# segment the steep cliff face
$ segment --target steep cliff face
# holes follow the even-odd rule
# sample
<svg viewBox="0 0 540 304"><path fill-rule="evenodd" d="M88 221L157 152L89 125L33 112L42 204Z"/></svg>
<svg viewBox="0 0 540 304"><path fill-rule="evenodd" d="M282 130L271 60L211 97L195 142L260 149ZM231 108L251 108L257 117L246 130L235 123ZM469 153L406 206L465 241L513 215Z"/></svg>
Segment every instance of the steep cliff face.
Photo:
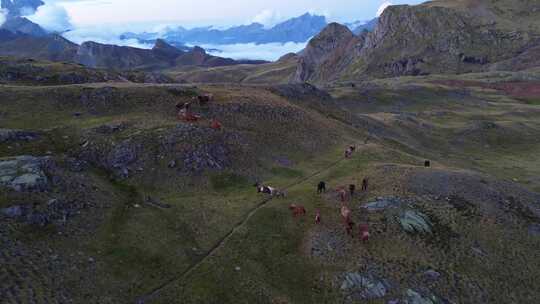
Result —
<svg viewBox="0 0 540 304"><path fill-rule="evenodd" d="M331 23L320 33L310 41L300 56L299 62L296 73L294 77L294 82L314 81L314 82L333 79L342 72L353 59L363 44L363 37L356 36L345 26L335 23Z"/></svg>
<svg viewBox="0 0 540 304"><path fill-rule="evenodd" d="M375 31L367 36L365 45L355 68L370 75L382 77L387 76L412 75L438 73L464 73L484 70L487 65L514 56L532 40L531 34L521 30L511 31L498 27L497 20L485 6L486 14L481 15L473 10L469 11L446 7L422 5L424 6L397 6L389 7L383 14Z"/></svg>
<svg viewBox="0 0 540 304"><path fill-rule="evenodd" d="M462 73L483 71L497 68L497 62L506 61L534 49L540 42L540 2L527 0L508 1L504 0L441 0L415 6L402 5L388 7L381 16L374 31L358 38L335 30L336 26L329 27L311 41L301 57L295 81L309 81L321 83L336 80L352 80L370 77L391 77L405 75L417 75L439 73ZM521 56L520 62L525 68L527 64L522 62L532 56Z"/></svg>
<svg viewBox="0 0 540 304"><path fill-rule="evenodd" d="M159 65L161 62L156 58L151 50L140 49L136 48L112 45L108 45L91 42L86 42L81 44L77 52L76 61L90 67L106 67L116 69L128 69L155 65Z"/></svg>

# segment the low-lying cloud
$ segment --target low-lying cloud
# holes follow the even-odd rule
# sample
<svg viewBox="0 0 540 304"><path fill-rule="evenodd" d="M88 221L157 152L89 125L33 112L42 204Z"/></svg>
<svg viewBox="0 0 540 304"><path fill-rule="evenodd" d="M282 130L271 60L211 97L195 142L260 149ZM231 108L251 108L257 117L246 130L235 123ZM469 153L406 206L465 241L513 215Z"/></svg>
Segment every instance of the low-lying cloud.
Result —
<svg viewBox="0 0 540 304"><path fill-rule="evenodd" d="M64 33L63 36L67 39L78 44L82 44L83 42L90 41L96 42L104 44L109 44L123 46L127 46L146 49L152 48L154 46L152 44L148 44L142 43L135 39L120 39L120 35L126 30L123 28L116 28L108 26L101 27L82 27L74 29Z"/></svg>
<svg viewBox="0 0 540 304"><path fill-rule="evenodd" d="M63 6L59 5L54 2L48 1L45 5L38 7L36 11L26 17L33 22L38 24L48 31L57 32L62 32L68 30L72 27L69 15Z"/></svg>
<svg viewBox="0 0 540 304"><path fill-rule="evenodd" d="M8 13L7 9L4 9L0 8L0 26L2 26L6 20L7 18Z"/></svg>
<svg viewBox="0 0 540 304"><path fill-rule="evenodd" d="M376 14L377 17L381 17L380 16L384 11L386 8L392 5L393 5L390 1L386 1L382 3L379 7Z"/></svg>
<svg viewBox="0 0 540 304"><path fill-rule="evenodd" d="M224 45L216 45L206 44L200 45L211 55L230 58L239 60L240 59L262 60L273 61L288 53L296 53L304 49L307 43L308 42L300 43L289 42L287 43L276 43L258 44L252 43Z"/></svg>

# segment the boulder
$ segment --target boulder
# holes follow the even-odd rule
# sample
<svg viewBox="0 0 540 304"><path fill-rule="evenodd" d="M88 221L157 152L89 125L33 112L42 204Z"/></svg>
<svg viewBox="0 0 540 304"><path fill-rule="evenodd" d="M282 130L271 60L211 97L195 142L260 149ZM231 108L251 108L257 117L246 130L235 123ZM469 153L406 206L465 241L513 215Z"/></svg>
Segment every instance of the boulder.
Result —
<svg viewBox="0 0 540 304"><path fill-rule="evenodd" d="M432 233L432 225L430 221L428 216L420 212L411 210L407 210L399 216L398 220L402 228L406 231L410 233L416 233L414 232L423 233Z"/></svg>
<svg viewBox="0 0 540 304"><path fill-rule="evenodd" d="M17 218L23 215L23 209L21 206L17 205L9 207L5 208L4 208L0 210L0 213L10 218Z"/></svg>
<svg viewBox="0 0 540 304"><path fill-rule="evenodd" d="M425 296L414 290L410 289L409 288L406 292L403 303L408 304L440 304L445 303L437 297L433 295L427 295Z"/></svg>
<svg viewBox="0 0 540 304"><path fill-rule="evenodd" d="M395 197L379 197L376 201L370 202L361 207L369 211L375 212L376 211L382 211L386 209L399 207L403 202L403 200L399 198Z"/></svg>
<svg viewBox="0 0 540 304"><path fill-rule="evenodd" d="M17 157L0 158L0 187L7 187L19 192L24 191L45 191L48 187L49 181L44 171L50 166L52 161L50 157L17 156Z"/></svg>
<svg viewBox="0 0 540 304"><path fill-rule="evenodd" d="M38 134L36 133L27 131L10 129L0 129L0 143L8 142L23 141L29 141L34 140L38 138Z"/></svg>
<svg viewBox="0 0 540 304"><path fill-rule="evenodd" d="M361 274L356 272L354 273L347 273L341 285L341 289L347 293L355 300L371 300L381 298L385 296L389 291L389 287L384 280L380 280L371 275L367 274Z"/></svg>
<svg viewBox="0 0 540 304"><path fill-rule="evenodd" d="M540 224L531 224L528 229L529 234L533 236L540 236Z"/></svg>

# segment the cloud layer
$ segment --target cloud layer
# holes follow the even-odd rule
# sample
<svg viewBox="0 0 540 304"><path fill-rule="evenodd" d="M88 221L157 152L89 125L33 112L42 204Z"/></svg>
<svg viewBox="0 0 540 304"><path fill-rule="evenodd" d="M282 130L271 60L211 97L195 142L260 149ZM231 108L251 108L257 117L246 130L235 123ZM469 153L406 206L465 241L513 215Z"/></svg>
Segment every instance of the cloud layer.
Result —
<svg viewBox="0 0 540 304"><path fill-rule="evenodd" d="M64 7L60 5L53 1L47 1L45 5L38 7L36 12L26 17L30 20L40 25L44 28L49 31L58 32L62 32L67 30L71 28L71 22L70 17L68 13Z"/></svg>
<svg viewBox="0 0 540 304"><path fill-rule="evenodd" d="M285 44L277 43L258 44L251 43L243 44L221 45L201 45L204 49L209 50L208 53L212 55L229 58L238 59L244 59L261 60L274 61L278 59L283 55L289 53L295 53L304 49L307 43L296 43L290 42Z"/></svg>
<svg viewBox="0 0 540 304"><path fill-rule="evenodd" d="M6 20L7 19L8 11L5 9L1 9L0 7L0 26L2 26Z"/></svg>
<svg viewBox="0 0 540 304"><path fill-rule="evenodd" d="M382 14L387 7L392 5L394 4L389 1L386 1L382 3L378 9L376 15L378 17Z"/></svg>

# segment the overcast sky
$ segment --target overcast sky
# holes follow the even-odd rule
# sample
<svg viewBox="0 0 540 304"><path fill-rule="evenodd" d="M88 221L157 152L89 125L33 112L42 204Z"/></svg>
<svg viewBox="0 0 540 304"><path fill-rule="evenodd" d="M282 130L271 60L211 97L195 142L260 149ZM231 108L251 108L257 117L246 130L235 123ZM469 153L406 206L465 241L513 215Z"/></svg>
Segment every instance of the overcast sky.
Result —
<svg viewBox="0 0 540 304"><path fill-rule="evenodd" d="M93 25L107 23L156 23L163 22L178 23L188 25L199 25L208 24L223 25L244 24L253 21L264 23L274 23L308 12L323 14L333 21L343 21L364 20L373 18L383 3L401 4L405 3L414 4L422 2L417 0L282 0L51 0L46 3L55 3L67 11L72 24L77 25Z"/></svg>

